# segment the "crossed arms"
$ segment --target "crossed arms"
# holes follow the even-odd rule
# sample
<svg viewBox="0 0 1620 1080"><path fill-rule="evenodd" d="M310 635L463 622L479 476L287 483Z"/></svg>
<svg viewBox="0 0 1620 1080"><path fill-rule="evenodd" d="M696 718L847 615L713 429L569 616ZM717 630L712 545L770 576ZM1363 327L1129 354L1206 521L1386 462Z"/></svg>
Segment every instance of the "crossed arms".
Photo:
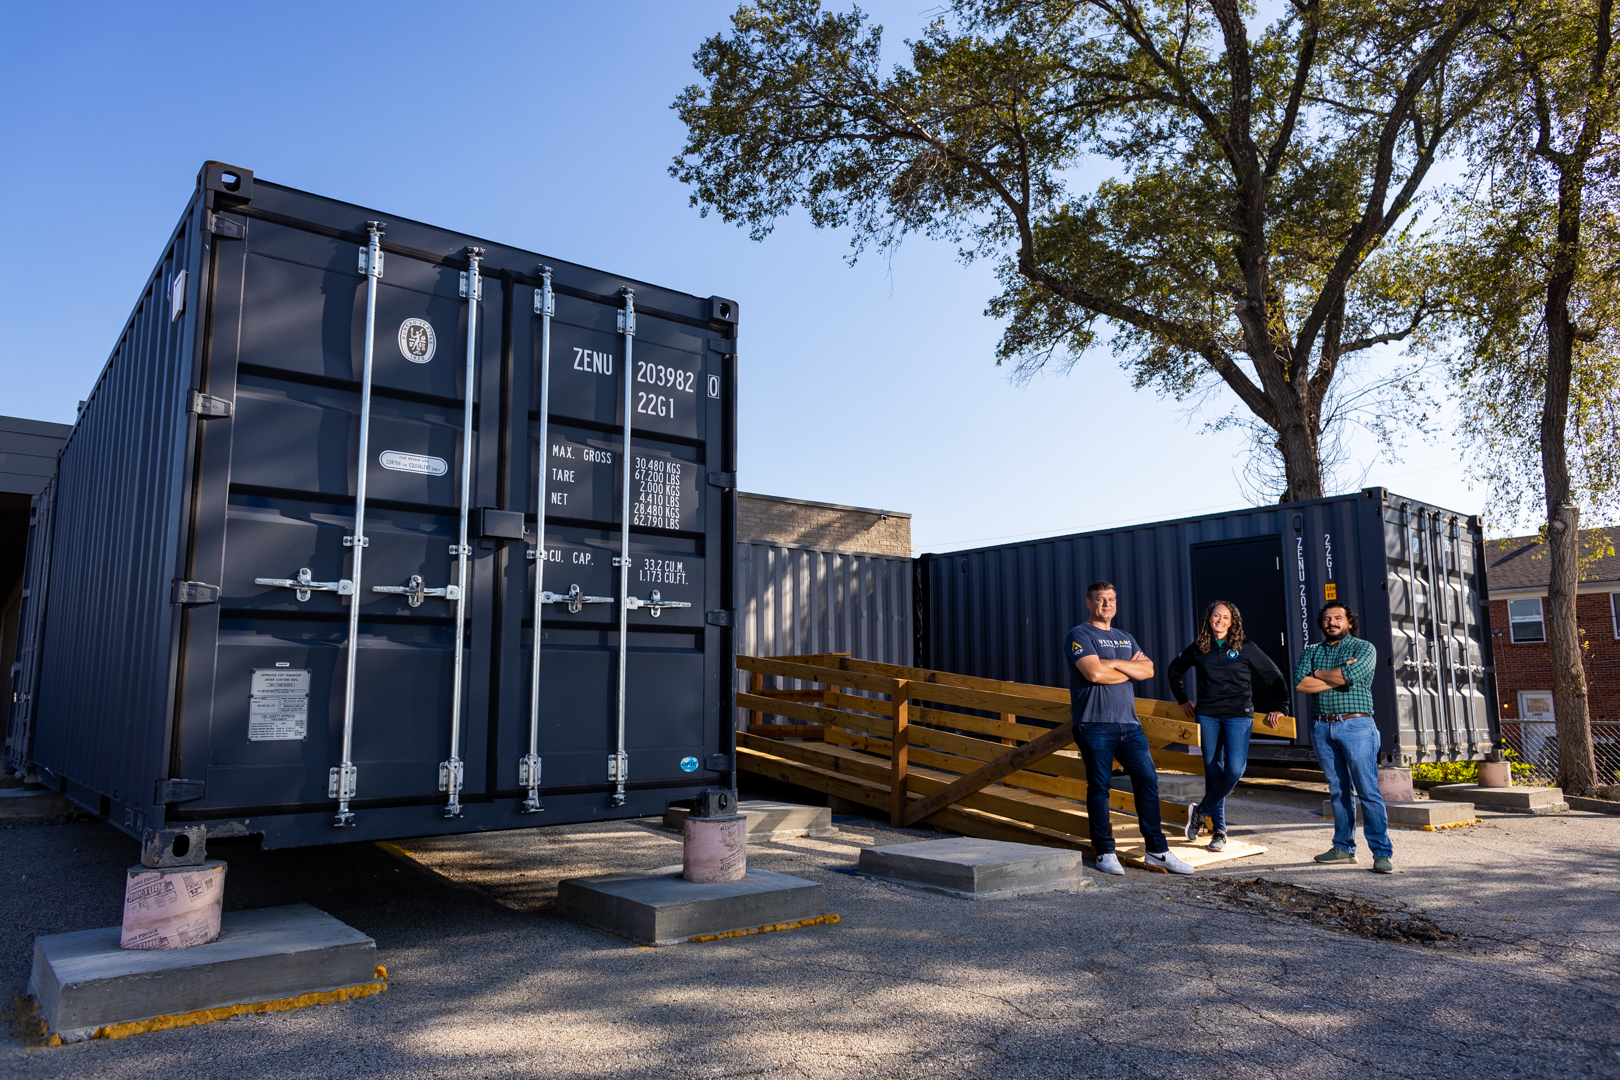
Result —
<svg viewBox="0 0 1620 1080"><path fill-rule="evenodd" d="M1093 655L1085 655L1075 661L1076 667L1087 680L1095 684L1104 685L1120 684L1132 680L1140 681L1152 678L1154 674L1154 662L1138 650L1129 660L1104 659Z"/></svg>

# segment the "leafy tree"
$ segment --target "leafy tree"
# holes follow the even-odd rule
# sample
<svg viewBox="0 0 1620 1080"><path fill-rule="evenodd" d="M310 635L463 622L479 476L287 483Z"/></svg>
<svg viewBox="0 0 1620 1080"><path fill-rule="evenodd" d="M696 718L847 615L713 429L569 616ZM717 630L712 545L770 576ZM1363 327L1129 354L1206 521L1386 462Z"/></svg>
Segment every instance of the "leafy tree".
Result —
<svg viewBox="0 0 1620 1080"><path fill-rule="evenodd" d="M1488 77L1468 62L1485 0L1290 0L1267 25L1241 0L958 0L909 47L909 63L883 71L880 32L860 11L826 12L816 0L760 0L733 15L731 32L705 40L694 58L702 79L674 102L689 137L670 172L693 187L693 203L764 236L796 204L819 226L851 228L856 252L916 233L956 243L964 259L994 257L1005 290L989 307L1008 322L999 352L1026 373L1054 360L1065 365L1105 344L1132 370L1135 383L1180 398L1220 384L1234 394L1281 464L1283 500L1323 496L1322 440L1346 357L1418 334L1439 303L1421 276L1400 272L1425 253L1422 238L1406 231L1430 170L1488 87ZM1091 165L1113 173L1087 191L1074 190Z"/></svg>
<svg viewBox="0 0 1620 1080"><path fill-rule="evenodd" d="M1575 603L1583 553L1578 531L1582 511L1601 515L1620 507L1620 142L1613 0L1522 0L1486 21L1481 60L1507 76L1469 122L1470 176L1451 206L1450 271L1456 291L1454 321L1463 345L1451 364L1464 406L1462 428L1500 516L1516 518L1543 502L1550 580L1545 615L1554 668L1553 689L1559 744L1559 782L1569 793L1587 794L1595 784L1595 761Z"/></svg>

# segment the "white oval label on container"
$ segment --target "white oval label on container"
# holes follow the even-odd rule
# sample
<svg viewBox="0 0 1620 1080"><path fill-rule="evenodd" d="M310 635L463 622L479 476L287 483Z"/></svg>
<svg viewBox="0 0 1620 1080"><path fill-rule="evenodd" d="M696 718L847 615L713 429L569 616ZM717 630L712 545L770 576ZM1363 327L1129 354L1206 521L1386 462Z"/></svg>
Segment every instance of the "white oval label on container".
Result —
<svg viewBox="0 0 1620 1080"><path fill-rule="evenodd" d="M398 332L398 342L400 350L406 359L414 363L424 364L432 360L436 347L436 336L430 323L420 318L410 318L403 321Z"/></svg>
<svg viewBox="0 0 1620 1080"><path fill-rule="evenodd" d="M386 451L379 455L379 462L385 469L434 476L444 476L448 470L447 461L437 457L393 451Z"/></svg>

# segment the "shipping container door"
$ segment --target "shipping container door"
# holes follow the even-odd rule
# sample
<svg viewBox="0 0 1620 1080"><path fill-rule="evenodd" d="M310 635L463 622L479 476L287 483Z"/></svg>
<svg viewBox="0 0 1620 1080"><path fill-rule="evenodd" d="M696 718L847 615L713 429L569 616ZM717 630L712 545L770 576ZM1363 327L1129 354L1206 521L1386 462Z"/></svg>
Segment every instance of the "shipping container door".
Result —
<svg viewBox="0 0 1620 1080"><path fill-rule="evenodd" d="M1246 639L1257 644L1288 678L1291 668L1286 640L1288 614L1280 536L1271 536L1198 544L1191 547L1193 593L1192 604L1192 624L1196 635L1206 607L1219 599L1235 604L1241 613ZM1288 702L1272 702L1263 687L1255 687L1255 705L1258 710L1290 709Z"/></svg>
<svg viewBox="0 0 1620 1080"><path fill-rule="evenodd" d="M1486 660L1486 627L1481 554L1477 532L1456 515L1415 504L1404 503L1382 509L1390 613L1395 702L1399 714L1400 754L1409 761L1428 762L1477 759L1492 748L1495 734Z"/></svg>
<svg viewBox="0 0 1620 1080"><path fill-rule="evenodd" d="M366 551L357 596L340 596L335 584L351 578L362 395L366 299L360 244L256 219L245 220L242 240L217 242L215 300L206 373L207 393L234 402L232 415L205 423L200 460L192 577L220 582L219 605L192 618L218 618L218 648L209 656L210 634L193 634L186 650L174 776L208 780L204 808L326 805L329 769L341 759L349 605L359 603L352 759L358 767L358 804L438 799L438 764L448 756L456 605L452 599L459 526L469 308L457 268L388 253L378 288L367 464ZM474 546L468 590L463 715L479 714L488 680L488 553ZM498 353L501 292L486 288L481 305L473 401L487 393L484 357ZM475 412L472 503L489 502L493 476ZM469 794L482 787L482 739L462 744ZM309 590L264 583L264 579L298 582L303 576L315 584Z"/></svg>
<svg viewBox="0 0 1620 1080"><path fill-rule="evenodd" d="M721 431L718 355L712 367L701 332L639 312L630 368L631 454L624 457L626 341L619 324L620 305L559 294L551 330L549 412L544 447L540 435L540 320L518 319L513 331L519 355L527 357L528 433L524 458L516 471L531 537L540 512L545 514L545 558L529 561L514 603L521 612L522 657L512 673L502 672L504 707L497 786L513 788L521 756L528 750L534 629L534 573L543 573L543 590L554 599L541 605L541 665L537 744L545 790L606 787L607 759L617 749L621 530L624 484L630 483L630 597L686 607L640 607L629 611L624 708L630 785L693 783L717 738L718 638L704 614L718 605L719 574L711 569L706 537L719 531L719 502L705 480L719 454L709 437ZM536 469L545 470L543 503Z"/></svg>

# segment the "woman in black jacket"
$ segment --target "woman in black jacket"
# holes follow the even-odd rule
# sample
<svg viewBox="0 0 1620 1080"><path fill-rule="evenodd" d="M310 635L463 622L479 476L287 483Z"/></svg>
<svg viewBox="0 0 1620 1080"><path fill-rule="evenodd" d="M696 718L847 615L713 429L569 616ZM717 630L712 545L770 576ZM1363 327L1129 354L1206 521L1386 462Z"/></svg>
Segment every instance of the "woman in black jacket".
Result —
<svg viewBox="0 0 1620 1080"><path fill-rule="evenodd" d="M1254 714L1254 683L1260 679L1274 704L1287 701L1287 687L1277 666L1258 646L1245 640L1241 615L1235 604L1218 600L1207 607L1196 640L1169 664L1168 675L1171 690L1187 716L1200 722L1206 785L1204 800L1190 812L1185 834L1187 841L1196 839L1205 817L1210 817L1214 834L1209 849L1218 852L1226 847L1225 797L1235 788L1245 770ZM1196 671L1198 702L1189 701L1184 684L1188 669ZM1272 710L1266 717L1266 724L1274 729L1283 713Z"/></svg>

